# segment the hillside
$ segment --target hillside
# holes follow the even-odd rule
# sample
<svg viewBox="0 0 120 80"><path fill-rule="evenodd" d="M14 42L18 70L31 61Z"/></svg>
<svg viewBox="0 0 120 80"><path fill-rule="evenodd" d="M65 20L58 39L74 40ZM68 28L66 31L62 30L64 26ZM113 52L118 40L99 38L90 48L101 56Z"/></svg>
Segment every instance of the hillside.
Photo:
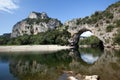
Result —
<svg viewBox="0 0 120 80"><path fill-rule="evenodd" d="M88 31L90 31L97 37L102 41L105 47L118 47L120 44L120 36L119 38L120 34L120 1L118 2L117 2L111 5L104 11L97 11L93 14L90 16L88 16L84 18L79 18L75 19L65 22L64 26L68 27L68 31L71 33L71 37L70 41L72 45L74 45L78 44L79 38L78 40L79 34L80 36L83 32Z"/></svg>

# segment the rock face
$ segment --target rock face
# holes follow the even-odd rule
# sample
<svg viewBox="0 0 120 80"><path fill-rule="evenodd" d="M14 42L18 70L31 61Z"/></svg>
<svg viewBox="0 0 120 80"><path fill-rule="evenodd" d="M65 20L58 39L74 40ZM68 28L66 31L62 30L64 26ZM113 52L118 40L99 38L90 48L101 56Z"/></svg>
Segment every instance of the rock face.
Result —
<svg viewBox="0 0 120 80"><path fill-rule="evenodd" d="M81 76L77 78L72 76L69 76L67 80L99 80L99 79L98 75L92 75L90 76L86 75L82 76L79 74L75 76L79 76L79 75ZM82 77L82 78L81 79L81 77Z"/></svg>
<svg viewBox="0 0 120 80"><path fill-rule="evenodd" d="M97 11L92 15L81 19L82 18L74 19L70 21L65 22L64 27L65 25L68 29L68 30L71 34L71 38L69 40L70 44L73 46L77 45L79 40L79 37L83 32L88 31L92 32L92 33L100 39L103 43L105 47L108 47L113 45L117 46L117 44L115 44L113 38L114 40L115 35L119 32L116 30L119 30L120 25L116 25L119 23L120 23L120 2L116 2L118 3L113 4L110 6L104 11L103 12Z"/></svg>
<svg viewBox="0 0 120 80"><path fill-rule="evenodd" d="M97 75L81 75L80 73L76 73L73 71L64 71L64 75L65 73L67 77L67 80L99 80L99 76ZM65 78L65 80L66 80L66 79Z"/></svg>
<svg viewBox="0 0 120 80"><path fill-rule="evenodd" d="M55 29L57 27L61 26L62 24L59 20L52 18L48 17L46 13L42 12L44 13L31 12L29 16L27 16L29 17L21 21L14 25L11 35L11 37L15 37L24 35L25 34L31 35L32 34L37 34L41 32L44 32L50 29Z"/></svg>
<svg viewBox="0 0 120 80"><path fill-rule="evenodd" d="M35 19L35 18L38 19L36 18L45 19L49 18L45 12L39 13L35 12L31 12L28 17L28 18Z"/></svg>

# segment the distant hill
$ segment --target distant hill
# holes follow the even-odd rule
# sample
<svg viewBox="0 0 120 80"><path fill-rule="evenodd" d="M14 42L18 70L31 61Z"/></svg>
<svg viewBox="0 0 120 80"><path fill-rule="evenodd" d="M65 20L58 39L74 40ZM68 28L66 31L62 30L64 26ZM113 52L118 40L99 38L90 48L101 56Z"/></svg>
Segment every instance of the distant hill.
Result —
<svg viewBox="0 0 120 80"><path fill-rule="evenodd" d="M11 33L5 33L2 35L0 35L0 37L5 37L10 38L11 37Z"/></svg>

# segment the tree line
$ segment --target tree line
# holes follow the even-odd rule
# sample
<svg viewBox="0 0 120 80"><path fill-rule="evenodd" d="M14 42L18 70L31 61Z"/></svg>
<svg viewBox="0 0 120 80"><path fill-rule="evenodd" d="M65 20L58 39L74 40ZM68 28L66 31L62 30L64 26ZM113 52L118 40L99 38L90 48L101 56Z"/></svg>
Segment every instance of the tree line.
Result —
<svg viewBox="0 0 120 80"><path fill-rule="evenodd" d="M1 36L0 37L0 45L30 45L45 44L53 44L68 45L69 44L68 40L70 37L70 33L69 32L65 30L61 31L54 29L56 30L49 30L45 32L38 33L37 35L29 35L25 34L21 36L14 38L7 37Z"/></svg>

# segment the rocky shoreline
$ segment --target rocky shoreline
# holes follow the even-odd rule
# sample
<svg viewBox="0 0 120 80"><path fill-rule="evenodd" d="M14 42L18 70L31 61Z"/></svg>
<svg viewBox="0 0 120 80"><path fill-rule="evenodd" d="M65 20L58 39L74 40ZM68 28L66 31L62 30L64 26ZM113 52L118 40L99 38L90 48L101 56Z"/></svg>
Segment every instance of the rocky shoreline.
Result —
<svg viewBox="0 0 120 80"><path fill-rule="evenodd" d="M76 73L72 71L63 71L63 73L67 75L67 80L99 80L101 78L97 75L81 75L80 73Z"/></svg>

